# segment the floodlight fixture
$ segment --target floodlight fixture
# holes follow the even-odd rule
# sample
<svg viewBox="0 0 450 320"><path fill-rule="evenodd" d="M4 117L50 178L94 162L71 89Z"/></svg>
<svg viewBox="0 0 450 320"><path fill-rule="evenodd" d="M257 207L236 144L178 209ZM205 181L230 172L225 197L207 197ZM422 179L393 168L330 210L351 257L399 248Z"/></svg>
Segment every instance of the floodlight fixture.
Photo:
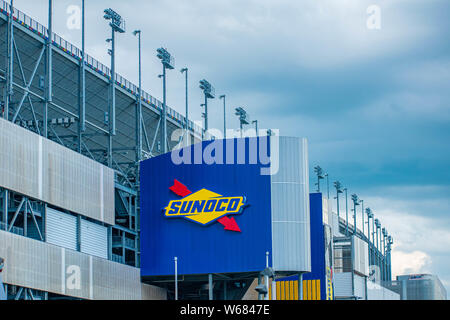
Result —
<svg viewBox="0 0 450 320"><path fill-rule="evenodd" d="M245 110L244 108L240 107L236 108L235 109L235 115L237 115L238 116L241 123L241 125L246 125L250 124L251 121L249 115Z"/></svg>
<svg viewBox="0 0 450 320"><path fill-rule="evenodd" d="M165 68L170 69L174 69L175 67L175 60L173 56L167 51L167 49L160 47L162 48L157 49L157 56L161 61Z"/></svg>
<svg viewBox="0 0 450 320"><path fill-rule="evenodd" d="M200 81L200 87L203 91L206 97L210 99L214 99L215 97L215 88L206 80L204 79Z"/></svg>
<svg viewBox="0 0 450 320"><path fill-rule="evenodd" d="M342 193L343 193L342 186L342 185L339 181L335 181L334 184L335 189L336 187L336 192L337 208L338 220L340 217L340 209L339 194Z"/></svg>
<svg viewBox="0 0 450 320"><path fill-rule="evenodd" d="M373 218L373 214L371 209L370 208L366 208L366 211L365 209L368 219L369 219ZM369 221L366 222L369 223Z"/></svg>
<svg viewBox="0 0 450 320"><path fill-rule="evenodd" d="M316 172L317 178L317 182L316 184L318 188L317 187L317 192L320 193L320 180L325 179L323 169L319 166L315 166L314 169L315 174Z"/></svg>
<svg viewBox="0 0 450 320"><path fill-rule="evenodd" d="M124 33L125 33L125 20L116 12L112 9L110 8L104 10L104 18L107 20L111 20L110 25L113 29L115 32Z"/></svg>

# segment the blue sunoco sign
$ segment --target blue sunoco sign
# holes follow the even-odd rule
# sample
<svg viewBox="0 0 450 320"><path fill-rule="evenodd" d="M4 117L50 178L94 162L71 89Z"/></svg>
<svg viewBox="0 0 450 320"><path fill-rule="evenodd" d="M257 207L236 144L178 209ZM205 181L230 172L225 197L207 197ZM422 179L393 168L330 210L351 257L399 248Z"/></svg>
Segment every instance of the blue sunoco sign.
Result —
<svg viewBox="0 0 450 320"><path fill-rule="evenodd" d="M141 229L141 276L159 276L174 274L174 257L178 257L178 273L187 275L195 274L245 272L262 271L266 266L266 252L271 252L271 202L270 175L263 175L261 170L269 165L260 161L248 161L252 158L250 144L257 142L256 138L247 138L204 142L184 149L176 153L169 153L141 162L141 189L140 193ZM245 142L245 154L240 154L238 144ZM268 138L260 138L267 143ZM198 157L198 150L203 155Z"/></svg>

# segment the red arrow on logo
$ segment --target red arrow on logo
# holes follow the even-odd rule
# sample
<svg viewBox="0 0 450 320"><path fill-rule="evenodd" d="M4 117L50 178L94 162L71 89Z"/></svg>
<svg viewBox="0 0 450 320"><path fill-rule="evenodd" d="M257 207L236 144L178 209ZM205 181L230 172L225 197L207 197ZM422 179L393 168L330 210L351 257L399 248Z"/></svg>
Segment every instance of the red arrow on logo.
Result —
<svg viewBox="0 0 450 320"><path fill-rule="evenodd" d="M220 223L224 226L225 226L225 230L237 232L241 232L241 231L234 218L234 217L229 218L226 216L225 216L220 219L216 220Z"/></svg>
<svg viewBox="0 0 450 320"><path fill-rule="evenodd" d="M217 221L225 227L225 230L237 232L241 232L241 231L239 227L234 218L234 217L229 218L225 216L221 218L217 220ZM185 186L185 185L178 181L179 180L174 179L174 185L169 188L169 189L177 195L183 197L185 197L193 193Z"/></svg>
<svg viewBox="0 0 450 320"><path fill-rule="evenodd" d="M175 179L174 180L174 184L172 187L168 188L177 195L183 197L185 197L191 194L192 192L184 185L180 182Z"/></svg>

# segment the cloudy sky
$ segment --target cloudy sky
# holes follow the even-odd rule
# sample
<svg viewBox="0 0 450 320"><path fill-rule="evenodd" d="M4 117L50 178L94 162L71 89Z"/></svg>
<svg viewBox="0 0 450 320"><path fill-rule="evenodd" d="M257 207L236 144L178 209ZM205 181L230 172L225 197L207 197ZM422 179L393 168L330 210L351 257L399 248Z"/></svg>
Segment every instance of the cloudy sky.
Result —
<svg viewBox="0 0 450 320"><path fill-rule="evenodd" d="M127 34L117 35L117 72L137 84L137 40L130 32L141 28L143 40L143 85L145 90L158 98L162 97L161 82L157 77L162 68L155 54L156 47L164 46L176 57L177 69L168 74L168 105L184 114L184 79L178 70L186 65L190 70L190 118L200 121L202 95L198 85L199 80L206 78L215 86L217 94L227 94L229 127L238 127L238 122L232 111L237 106L244 106L262 128L280 128L282 135L304 136L310 140L310 166L319 164L330 174L332 181L338 179L353 193L357 193L373 211L394 238L393 274L428 272L438 274L450 294L450 147L450 23L448 17L450 2L446 0L231 0L155 0L151 1L87 0L87 50L90 55L109 66L106 40L110 31L102 16L103 9L112 7L127 20ZM80 0L56 0L54 6L54 32L81 47L81 30L69 28L71 20L70 5L80 5ZM14 6L45 24L47 17L47 0L16 0ZM222 103L217 99L210 103L210 127L223 128ZM374 20L371 4L379 7L381 20ZM380 22L379 29L367 28L373 26Z"/></svg>

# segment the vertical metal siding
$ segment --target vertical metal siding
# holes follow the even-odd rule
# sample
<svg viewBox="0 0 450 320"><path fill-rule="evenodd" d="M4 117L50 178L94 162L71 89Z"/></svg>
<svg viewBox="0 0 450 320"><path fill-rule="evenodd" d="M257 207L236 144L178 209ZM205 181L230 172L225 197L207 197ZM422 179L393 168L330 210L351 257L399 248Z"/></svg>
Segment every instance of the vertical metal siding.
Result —
<svg viewBox="0 0 450 320"><path fill-rule="evenodd" d="M81 219L81 252L102 258L107 260L108 256L108 232L106 227Z"/></svg>
<svg viewBox="0 0 450 320"><path fill-rule="evenodd" d="M339 298L351 297L353 296L352 289L352 275L349 271L345 273L335 273L334 276L334 286L335 296Z"/></svg>
<svg viewBox="0 0 450 320"><path fill-rule="evenodd" d="M365 278L355 274L354 279L354 284L355 292L354 294L357 298L365 300L366 299L365 288L366 279Z"/></svg>
<svg viewBox="0 0 450 320"><path fill-rule="evenodd" d="M47 208L46 230L47 232L47 242L58 246L73 250L77 250L77 218L74 216L49 208Z"/></svg>
<svg viewBox="0 0 450 320"><path fill-rule="evenodd" d="M0 168L0 186L59 207L109 224L114 225L114 171L99 163L45 138L5 120L0 117L0 158L3 164Z"/></svg>
<svg viewBox="0 0 450 320"><path fill-rule="evenodd" d="M286 137L271 137L271 153L279 149L279 171L271 177L272 234L273 250L273 266L276 271L295 271L300 272L304 271L311 272L310 243L310 227L308 170L308 164L307 143L306 139Z"/></svg>
<svg viewBox="0 0 450 320"><path fill-rule="evenodd" d="M151 299L165 299L165 290L141 284L139 269L63 248L3 231L0 231L0 256L5 258L5 267L2 275L5 283L63 295L85 299L113 300L138 300L143 297ZM79 268L81 275L79 288L73 288L69 287L71 271L74 266ZM142 290L145 286L145 296Z"/></svg>
<svg viewBox="0 0 450 320"><path fill-rule="evenodd" d="M368 245L366 242L355 236L354 237L354 244L353 248L354 252L354 270L363 275L368 276L369 272L368 249Z"/></svg>

